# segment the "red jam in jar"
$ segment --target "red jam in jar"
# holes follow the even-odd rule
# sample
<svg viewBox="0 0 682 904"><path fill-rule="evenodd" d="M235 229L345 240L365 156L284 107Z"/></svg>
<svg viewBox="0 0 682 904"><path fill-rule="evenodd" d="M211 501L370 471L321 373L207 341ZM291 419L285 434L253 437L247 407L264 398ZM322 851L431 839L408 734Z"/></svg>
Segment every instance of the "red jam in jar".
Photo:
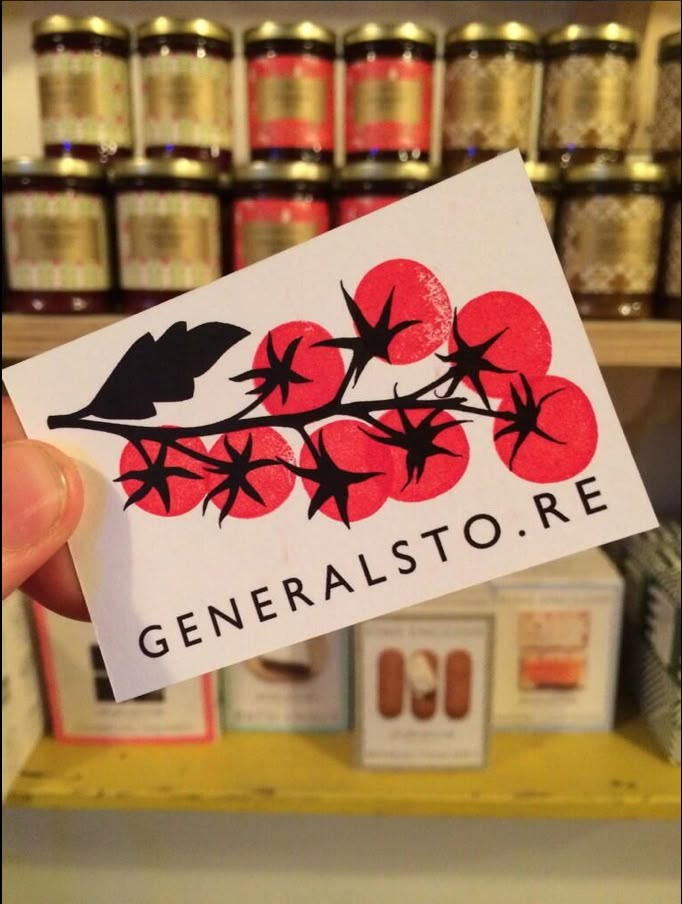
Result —
<svg viewBox="0 0 682 904"><path fill-rule="evenodd" d="M336 215L336 225L343 225L367 214L376 211L408 196L438 181L438 170L426 162L414 161L405 163L373 161L369 160L347 164L341 171L337 192Z"/></svg>

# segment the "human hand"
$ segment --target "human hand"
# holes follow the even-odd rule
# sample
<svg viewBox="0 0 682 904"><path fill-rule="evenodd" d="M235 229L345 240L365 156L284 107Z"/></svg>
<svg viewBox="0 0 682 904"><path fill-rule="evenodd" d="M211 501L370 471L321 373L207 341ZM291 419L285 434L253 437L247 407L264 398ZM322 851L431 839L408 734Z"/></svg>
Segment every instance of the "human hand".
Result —
<svg viewBox="0 0 682 904"><path fill-rule="evenodd" d="M48 444L27 440L9 398L2 398L2 599L19 586L32 598L59 613L70 617L85 620L89 617L70 553L65 544L75 528L81 515L83 500L82 484L75 464L66 456Z"/></svg>

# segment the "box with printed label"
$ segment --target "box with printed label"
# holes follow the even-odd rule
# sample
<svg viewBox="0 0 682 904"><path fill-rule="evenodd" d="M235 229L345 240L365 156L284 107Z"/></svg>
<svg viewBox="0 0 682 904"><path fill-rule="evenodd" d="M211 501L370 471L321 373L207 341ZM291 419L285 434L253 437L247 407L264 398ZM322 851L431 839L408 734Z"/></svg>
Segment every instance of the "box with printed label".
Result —
<svg viewBox="0 0 682 904"><path fill-rule="evenodd" d="M482 767L486 760L489 708L492 620L486 617L407 617L405 612L361 624L356 630L356 758L359 765L370 768L423 769L447 769Z"/></svg>
<svg viewBox="0 0 682 904"><path fill-rule="evenodd" d="M206 742L214 740L219 729L214 677L207 675L146 694L124 703L116 703L101 652L90 624L63 618L35 604L34 611L53 732L56 740L88 743L139 743Z"/></svg>
<svg viewBox="0 0 682 904"><path fill-rule="evenodd" d="M349 683L350 677L348 631L341 631L286 647L222 670L222 691L225 728L229 730L276 731L342 731L349 728Z"/></svg>

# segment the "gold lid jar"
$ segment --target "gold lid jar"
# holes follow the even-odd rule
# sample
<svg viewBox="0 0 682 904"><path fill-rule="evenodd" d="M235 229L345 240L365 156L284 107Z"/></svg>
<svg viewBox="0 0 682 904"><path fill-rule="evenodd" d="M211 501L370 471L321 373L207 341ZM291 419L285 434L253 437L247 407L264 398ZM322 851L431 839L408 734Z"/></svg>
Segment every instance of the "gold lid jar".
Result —
<svg viewBox="0 0 682 904"><path fill-rule="evenodd" d="M682 239L681 217L682 205L680 194L681 184L680 161L674 167L665 226L663 276L657 312L661 316L670 319L681 320L682 293L681 259Z"/></svg>
<svg viewBox="0 0 682 904"><path fill-rule="evenodd" d="M525 164L526 173L533 187L542 214L551 236L554 237L556 222L557 205L561 186L561 170L557 165L531 161Z"/></svg>
<svg viewBox="0 0 682 904"><path fill-rule="evenodd" d="M348 164L340 170L336 192L336 225L343 225L369 213L371 213L436 183L440 176L439 168L424 162L416 161L404 163L367 160Z"/></svg>
<svg viewBox="0 0 682 904"><path fill-rule="evenodd" d="M681 131L680 127L681 111L681 96L680 92L681 76L681 33L677 31L663 37L659 43L658 62L658 78L652 132L652 141L655 160L660 162L669 163L680 159L681 147Z"/></svg>

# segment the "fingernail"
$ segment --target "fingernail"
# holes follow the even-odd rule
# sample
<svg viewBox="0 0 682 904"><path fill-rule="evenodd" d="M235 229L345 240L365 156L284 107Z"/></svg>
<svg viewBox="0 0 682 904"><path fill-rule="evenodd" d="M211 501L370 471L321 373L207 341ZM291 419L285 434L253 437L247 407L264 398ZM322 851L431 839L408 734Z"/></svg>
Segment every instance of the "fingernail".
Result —
<svg viewBox="0 0 682 904"><path fill-rule="evenodd" d="M19 441L2 446L2 494L3 498L2 543L3 549L16 550L27 548L35 544L57 524L65 508L67 493L67 484L63 470L54 458L41 446L29 441Z"/></svg>

